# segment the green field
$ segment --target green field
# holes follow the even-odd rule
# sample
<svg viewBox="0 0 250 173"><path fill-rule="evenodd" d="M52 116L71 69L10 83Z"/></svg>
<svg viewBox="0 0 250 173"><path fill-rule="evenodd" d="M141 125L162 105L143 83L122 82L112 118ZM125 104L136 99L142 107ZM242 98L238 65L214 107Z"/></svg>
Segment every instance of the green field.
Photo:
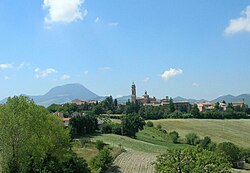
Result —
<svg viewBox="0 0 250 173"><path fill-rule="evenodd" d="M212 140L213 141L217 143L228 141L232 142L242 147L249 148L250 146L250 120L248 119L230 120L213 120L209 119L205 120L197 119L163 119L161 120L152 120L155 126L159 124L161 125L163 129L167 130L169 132L174 130L176 131L180 134L181 138L185 138L185 134L192 132L196 133L200 136L202 137L206 136L210 136Z"/></svg>

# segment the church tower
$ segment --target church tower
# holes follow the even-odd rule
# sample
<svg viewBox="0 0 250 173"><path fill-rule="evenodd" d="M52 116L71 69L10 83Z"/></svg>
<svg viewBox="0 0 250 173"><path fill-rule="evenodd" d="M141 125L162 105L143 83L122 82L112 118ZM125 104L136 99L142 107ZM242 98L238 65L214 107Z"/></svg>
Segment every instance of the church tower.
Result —
<svg viewBox="0 0 250 173"><path fill-rule="evenodd" d="M131 102L134 103L136 102L136 87L133 81L131 88L132 93L131 96Z"/></svg>

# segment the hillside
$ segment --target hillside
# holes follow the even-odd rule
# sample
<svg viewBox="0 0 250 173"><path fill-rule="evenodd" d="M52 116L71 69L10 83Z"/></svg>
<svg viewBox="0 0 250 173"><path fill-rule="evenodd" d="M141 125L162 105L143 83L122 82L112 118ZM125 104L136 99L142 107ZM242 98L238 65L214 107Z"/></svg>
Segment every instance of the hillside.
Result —
<svg viewBox="0 0 250 173"><path fill-rule="evenodd" d="M100 97L96 94L91 91L82 85L77 83L73 84L68 84L60 86L55 87L50 90L50 91L43 95L37 96L32 96L26 95L31 98L35 101L36 104L45 106L46 107L54 103L57 104L62 104L67 102L71 102L74 99L90 100L99 99ZM6 102L6 99L5 99L0 102L2 103Z"/></svg>
<svg viewBox="0 0 250 173"><path fill-rule="evenodd" d="M180 134L181 138L185 138L186 133L194 132L198 134L200 137L209 136L211 137L213 141L218 143L220 142L229 141L243 147L249 147L250 135L249 137L250 127L250 120L248 119L230 120L229 119L225 120L212 120L192 119L164 119L160 120L153 120L154 124L157 125L159 124L162 125L162 128L168 130L166 131L171 131L175 130L176 131Z"/></svg>

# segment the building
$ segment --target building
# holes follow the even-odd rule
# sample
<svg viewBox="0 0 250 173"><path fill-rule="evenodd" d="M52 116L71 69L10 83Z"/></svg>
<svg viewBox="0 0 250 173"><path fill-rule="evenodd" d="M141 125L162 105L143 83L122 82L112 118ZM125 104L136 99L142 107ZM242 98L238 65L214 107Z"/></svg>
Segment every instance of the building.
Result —
<svg viewBox="0 0 250 173"><path fill-rule="evenodd" d="M199 102L194 104L198 105L197 106L200 112L207 110L211 110L214 109L215 103L211 102Z"/></svg>
<svg viewBox="0 0 250 173"><path fill-rule="evenodd" d="M238 102L232 102L233 107L241 107L241 108L245 106L245 101L243 97L242 101Z"/></svg>
<svg viewBox="0 0 250 173"><path fill-rule="evenodd" d="M158 100L155 98L157 97L150 97L147 92L146 90L143 96L142 94L142 97L136 97L136 87L133 81L131 88L132 91L131 96L131 102L135 103L136 102L140 103L146 106L157 106L168 105L170 100L168 96L167 95L164 99ZM174 105L176 109L181 110L185 110L189 109L190 105L191 104L187 101L174 101Z"/></svg>
<svg viewBox="0 0 250 173"><path fill-rule="evenodd" d="M86 103L87 102L79 99L75 99L71 101L72 104L81 105Z"/></svg>
<svg viewBox="0 0 250 173"><path fill-rule="evenodd" d="M136 87L134 82L133 81L131 88L131 93L132 91L131 97L131 101L132 103L136 103L137 98L136 97Z"/></svg>

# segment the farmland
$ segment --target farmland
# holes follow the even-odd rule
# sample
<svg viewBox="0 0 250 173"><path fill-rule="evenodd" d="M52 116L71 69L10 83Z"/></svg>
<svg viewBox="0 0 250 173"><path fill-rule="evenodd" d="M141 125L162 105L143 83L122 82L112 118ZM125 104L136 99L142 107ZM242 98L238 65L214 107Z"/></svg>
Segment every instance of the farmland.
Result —
<svg viewBox="0 0 250 173"><path fill-rule="evenodd" d="M128 138L128 137L111 134L105 134L94 136L91 140L102 140L112 146L120 146L126 149L127 151L118 156L115 160L112 169L109 170L109 173L116 172L130 173L135 172L141 173L147 172L153 172L153 166L150 164L156 159L156 155L157 155L166 151L166 149L177 148L181 148L190 147L189 145L181 144L174 144L160 131L155 128L144 127L146 128L138 133L137 134L137 139ZM152 120L155 126L159 124L168 132L175 130L179 133L182 140L184 139L186 134L190 132L197 133L200 137L209 136L211 137L213 141L217 143L225 141L230 141L240 146L247 148L250 140L249 131L250 133L250 120L212 120L190 119L165 119L163 120ZM248 171L234 170L237 172L250 172Z"/></svg>
<svg viewBox="0 0 250 173"><path fill-rule="evenodd" d="M187 133L194 132L198 134L198 135L202 137L206 136L210 136L214 142L218 143L226 141L229 141L234 143L240 146L245 148L249 147L250 135L249 136L250 130L250 121L249 119L229 120L230 119L224 120L216 120L188 119L166 119L162 120L155 120L152 122L156 125L161 124L162 128L168 131L172 131L174 130L178 132L180 134L181 138L184 138Z"/></svg>

